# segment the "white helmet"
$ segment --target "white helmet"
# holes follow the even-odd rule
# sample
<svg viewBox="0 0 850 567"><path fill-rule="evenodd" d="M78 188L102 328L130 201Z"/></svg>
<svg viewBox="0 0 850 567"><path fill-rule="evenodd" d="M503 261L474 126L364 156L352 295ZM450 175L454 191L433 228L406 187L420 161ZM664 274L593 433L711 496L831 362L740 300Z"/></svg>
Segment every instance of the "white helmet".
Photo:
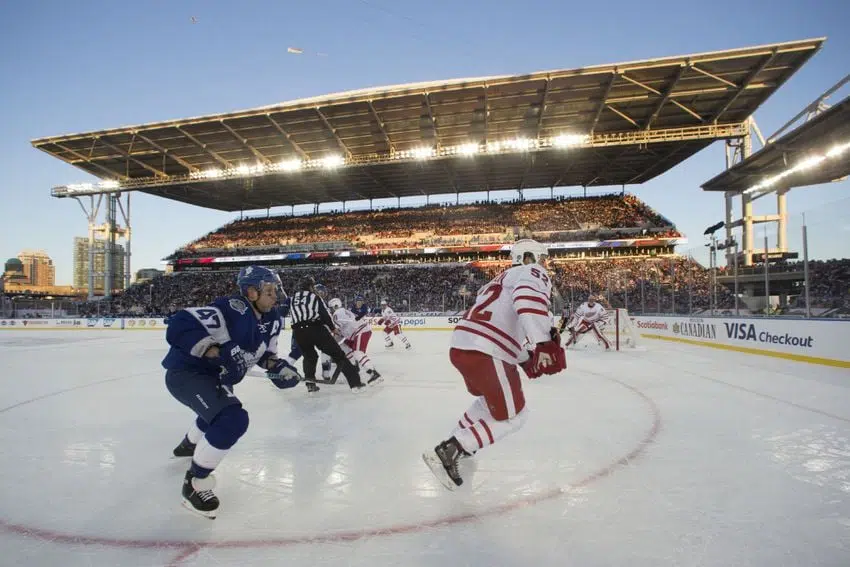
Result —
<svg viewBox="0 0 850 567"><path fill-rule="evenodd" d="M540 263L544 256L548 256L548 249L543 245L532 239L523 239L515 242L512 247L511 252L512 266L522 265L526 254L532 254L533 258L536 263Z"/></svg>
<svg viewBox="0 0 850 567"><path fill-rule="evenodd" d="M388 301L386 299L382 299L380 302L381 305L388 305Z"/></svg>
<svg viewBox="0 0 850 567"><path fill-rule="evenodd" d="M338 298L333 298L328 302L328 306L333 310L337 309L342 308L342 303L340 299Z"/></svg>

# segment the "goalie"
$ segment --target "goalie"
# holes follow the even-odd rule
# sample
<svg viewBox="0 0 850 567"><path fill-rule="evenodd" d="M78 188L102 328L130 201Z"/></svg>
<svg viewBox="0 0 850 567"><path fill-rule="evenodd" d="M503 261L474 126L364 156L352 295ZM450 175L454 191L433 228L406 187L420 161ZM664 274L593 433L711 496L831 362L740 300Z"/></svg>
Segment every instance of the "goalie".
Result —
<svg viewBox="0 0 850 567"><path fill-rule="evenodd" d="M608 321L608 313L602 305L596 301L593 295L589 295L587 301L583 303L576 309L571 318L564 317L561 322L560 331L568 330L570 335L564 346L568 348L572 345L576 345L585 334L592 332L600 345L604 346L605 350L610 350L610 343L603 333Z"/></svg>

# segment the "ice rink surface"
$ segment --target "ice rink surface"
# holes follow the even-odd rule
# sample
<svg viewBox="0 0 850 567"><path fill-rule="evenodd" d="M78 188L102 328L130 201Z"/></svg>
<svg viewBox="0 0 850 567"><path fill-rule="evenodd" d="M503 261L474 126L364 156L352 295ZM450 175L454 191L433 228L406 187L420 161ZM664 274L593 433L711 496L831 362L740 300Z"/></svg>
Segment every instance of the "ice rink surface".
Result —
<svg viewBox="0 0 850 567"><path fill-rule="evenodd" d="M445 438L472 401L447 357L448 332L409 332L414 351L386 352L379 335L370 344L370 356L387 381L364 396L353 396L345 386L327 386L310 397L302 386L280 392L257 373L235 388L251 418L249 430L217 469L220 509L214 522L189 513L180 504L181 482L189 461L170 456L192 420L192 414L167 394L160 361L165 351L161 333L93 331L37 332L0 332L0 476L0 565L53 566L392 566L600 566L847 567L850 563L850 371L645 339L642 349L609 354L590 348L568 353L568 369L562 374L524 382L530 417L524 429L478 454L465 470L468 482L455 494L444 489L423 464L420 453Z"/></svg>

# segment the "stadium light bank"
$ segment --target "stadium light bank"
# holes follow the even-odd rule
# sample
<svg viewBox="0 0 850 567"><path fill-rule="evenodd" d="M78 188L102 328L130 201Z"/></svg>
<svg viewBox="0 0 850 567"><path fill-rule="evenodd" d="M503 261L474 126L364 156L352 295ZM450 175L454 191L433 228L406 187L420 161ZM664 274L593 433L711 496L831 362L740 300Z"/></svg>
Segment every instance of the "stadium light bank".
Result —
<svg viewBox="0 0 850 567"><path fill-rule="evenodd" d="M189 183L196 181L242 178L321 169L330 170L346 166L353 166L390 161L420 161L458 156L493 155L541 150L574 148L591 144L591 135L563 134L555 137L541 138L517 138L480 144L470 143L452 146L432 147L424 146L392 153L387 156L367 156L346 158L340 155L331 155L318 159L301 160L291 159L267 164L243 165L225 169L213 168L165 178L148 177L123 180L105 180L95 183L70 184L53 188L51 192L53 197L61 198L119 192L126 189L133 189L143 186L159 185L175 183Z"/></svg>
<svg viewBox="0 0 850 567"><path fill-rule="evenodd" d="M753 186L746 189L743 193L749 195L762 191L769 192L771 188L777 183L790 175L818 167L828 160L836 160L841 158L841 156L850 150L850 142L836 145L823 154L810 156L791 167L773 176L768 178Z"/></svg>

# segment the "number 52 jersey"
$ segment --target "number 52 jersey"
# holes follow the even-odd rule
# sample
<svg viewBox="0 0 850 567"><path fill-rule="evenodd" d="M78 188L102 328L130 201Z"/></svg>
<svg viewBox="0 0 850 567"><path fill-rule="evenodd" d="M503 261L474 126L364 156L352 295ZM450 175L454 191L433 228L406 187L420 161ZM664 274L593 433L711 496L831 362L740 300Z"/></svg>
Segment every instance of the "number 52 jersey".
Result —
<svg viewBox="0 0 850 567"><path fill-rule="evenodd" d="M451 338L450 346L457 349L478 351L512 364L516 364L527 340L532 345L550 340L550 330L553 324L553 318L550 311L552 285L546 269L538 264L527 264L509 268L480 289L474 304L457 324Z"/></svg>

